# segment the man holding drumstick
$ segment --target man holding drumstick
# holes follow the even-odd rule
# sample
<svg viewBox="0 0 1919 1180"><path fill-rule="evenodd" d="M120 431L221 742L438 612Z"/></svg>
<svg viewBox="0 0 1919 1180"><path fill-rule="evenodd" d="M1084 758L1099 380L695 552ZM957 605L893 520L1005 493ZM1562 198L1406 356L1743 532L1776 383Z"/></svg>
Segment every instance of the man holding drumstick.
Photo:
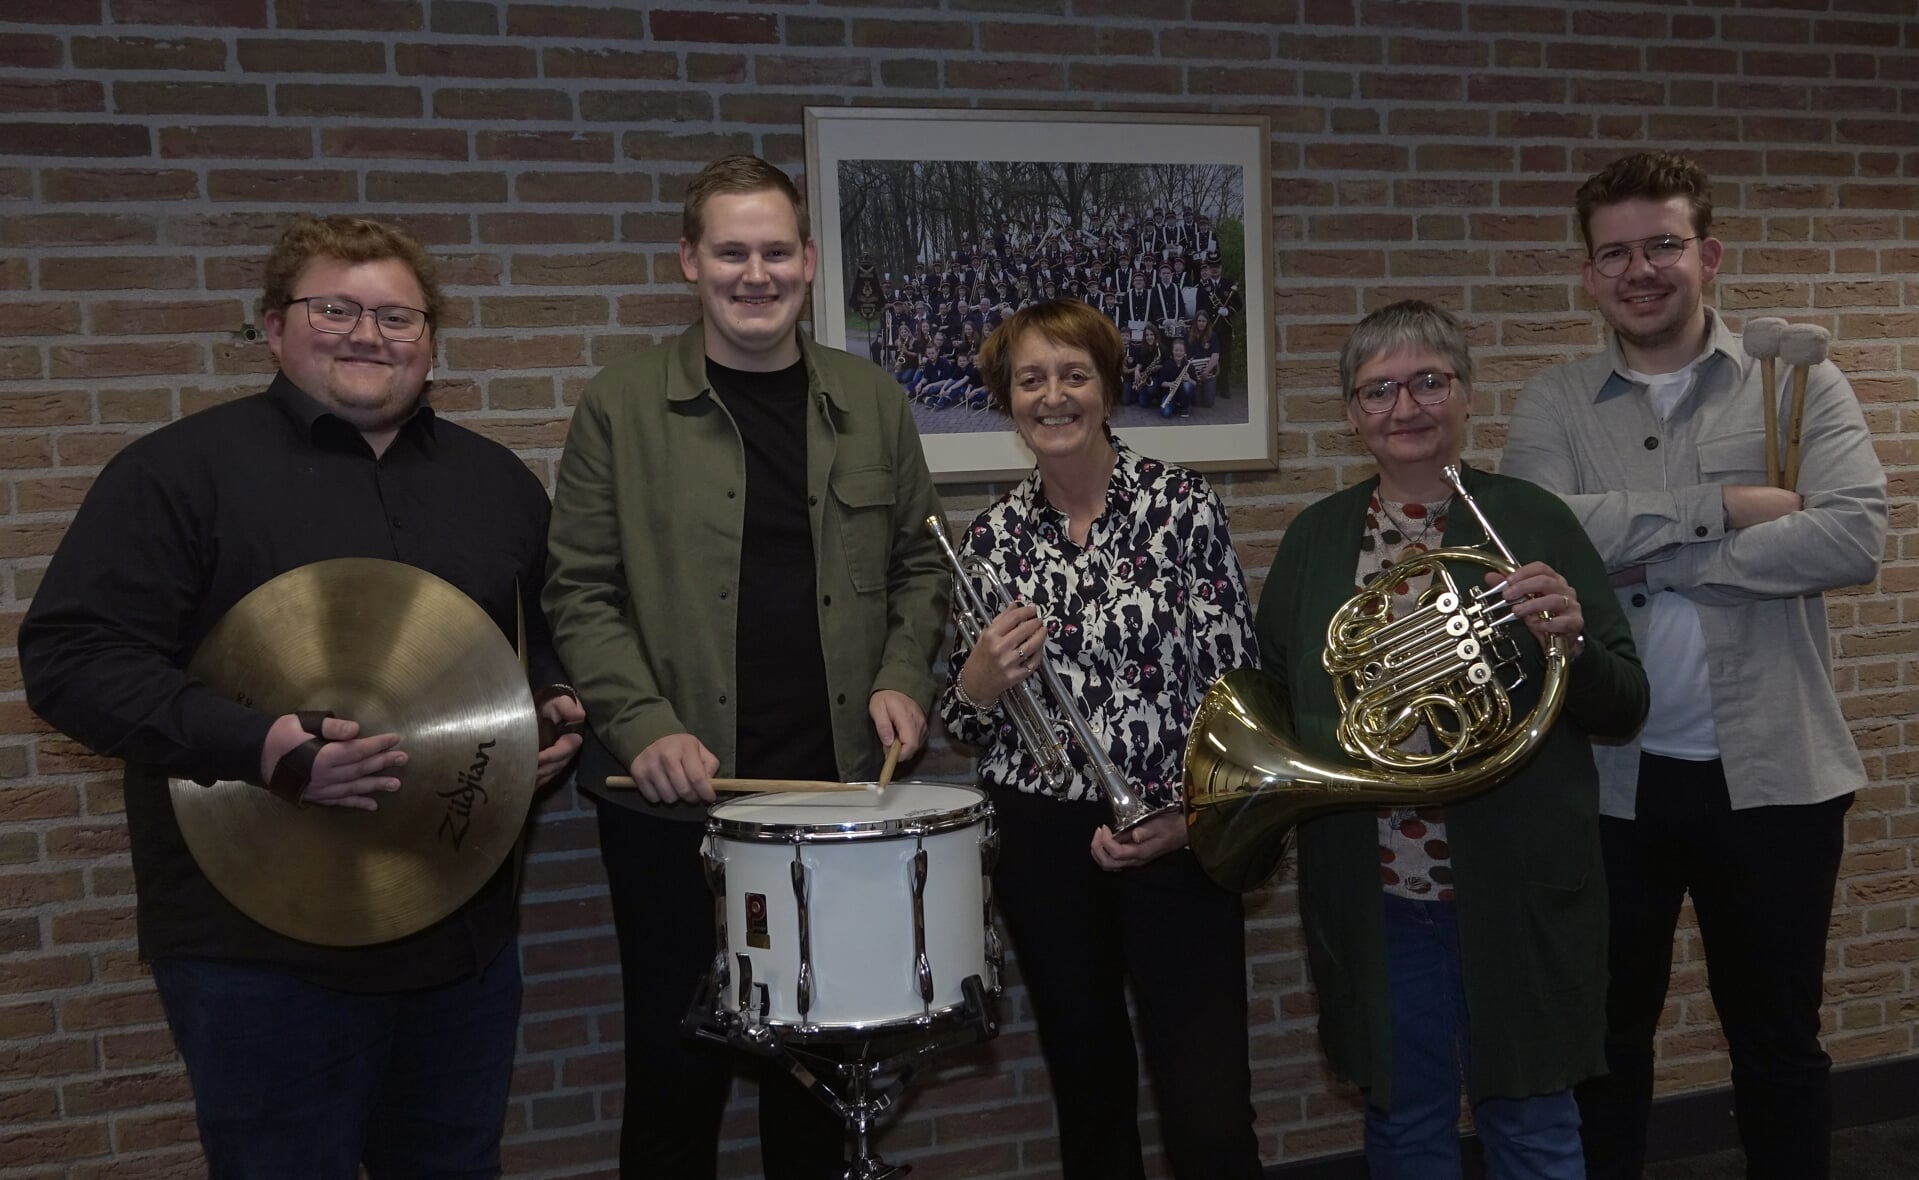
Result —
<svg viewBox="0 0 1919 1180"><path fill-rule="evenodd" d="M1797 490L1766 486L1765 398L1759 365L1701 297L1721 263L1706 173L1674 153L1645 152L1614 162L1583 184L1576 199L1587 250L1582 280L1612 331L1604 352L1546 371L1530 381L1512 416L1502 470L1558 491L1575 510L1612 575L1652 685L1652 713L1637 743L1595 749L1601 773L1602 837L1611 907L1607 1053L1611 1074L1579 1087L1588 1172L1595 1180L1640 1176L1652 1089L1653 1037L1667 988L1676 919L1686 893L1692 894L1707 958L1711 994L1729 1044L1736 1112L1750 1177L1824 1178L1830 1134L1829 1062L1818 1037L1826 933L1851 797L1867 780L1832 687L1823 592L1874 578L1887 527L1886 481L1849 383L1830 362L1811 368L1805 403Z"/></svg>
<svg viewBox="0 0 1919 1180"><path fill-rule="evenodd" d="M575 413L557 477L545 606L596 738L584 751L579 782L595 798L624 976L627 1081L621 1151L624 1176L712 1178L732 1058L683 1043L680 1024L715 951L712 900L698 859L713 776L871 780L896 739L909 756L921 746L935 686L930 673L944 631L949 575L924 521L940 510L905 396L890 374L865 360L818 345L796 330L818 259L797 190L782 172L754 156L732 156L709 165L687 187L680 265L700 297L702 320L682 334L610 365L589 384ZM774 1180L841 1176L841 1122L779 1068L762 1070L761 1123L765 1174ZM638 790L606 791L608 775L630 775Z"/></svg>

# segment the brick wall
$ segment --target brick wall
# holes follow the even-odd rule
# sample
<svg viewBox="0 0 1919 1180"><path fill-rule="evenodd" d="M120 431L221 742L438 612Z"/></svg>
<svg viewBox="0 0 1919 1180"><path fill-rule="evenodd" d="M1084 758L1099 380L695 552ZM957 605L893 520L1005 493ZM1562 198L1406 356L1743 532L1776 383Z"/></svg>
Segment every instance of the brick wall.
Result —
<svg viewBox="0 0 1919 1180"><path fill-rule="evenodd" d="M694 306L673 262L678 199L686 177L715 153L750 149L798 171L807 103L1261 111L1272 118L1282 469L1221 480L1248 568L1262 571L1293 511L1364 473L1332 392L1333 350L1366 308L1414 292L1464 312L1483 369L1471 453L1496 456L1504 413L1525 376L1595 345L1599 326L1575 279L1571 191L1594 167L1645 142L1691 149L1715 174L1728 254L1716 297L1732 317L1771 312L1832 327L1893 481L1893 532L1877 583L1830 598L1838 682L1874 784L1854 808L1830 959L1828 1045L1846 1063L1908 1055L1919 1005L1915 777L1919 742L1919 517L1911 499L1919 451L1919 20L1913 0L1558 4L1388 0L683 0L678 6L564 5L485 0L7 0L0 15L0 573L6 647L64 525L102 463L131 438L204 405L257 389L273 365L264 344L242 341L266 245L294 211L357 209L410 224L446 259L451 300L438 366L440 407L513 447L549 478L580 385L610 357L685 323ZM114 768L44 728L21 700L16 659L0 659L0 1177L195 1175L199 1164L186 1088L131 937L132 887ZM610 1174L621 1100L617 964L590 815L565 793L540 808L524 900L527 1005L507 1133L510 1175ZM918 1087L882 1145L929 1175L1048 1175L1055 1155L1044 1071L1017 991L1005 1035ZM1261 1140L1268 1160L1297 1159L1355 1145L1356 1104L1319 1063L1290 889L1255 896L1248 931ZM1726 1077L1694 935L1685 935L1660 1052L1668 1090L1713 1085ZM758 1157L744 1088L726 1128L728 1173L753 1175ZM959 759L937 750L920 773L963 774ZM953 490L956 514L985 502L978 487Z"/></svg>

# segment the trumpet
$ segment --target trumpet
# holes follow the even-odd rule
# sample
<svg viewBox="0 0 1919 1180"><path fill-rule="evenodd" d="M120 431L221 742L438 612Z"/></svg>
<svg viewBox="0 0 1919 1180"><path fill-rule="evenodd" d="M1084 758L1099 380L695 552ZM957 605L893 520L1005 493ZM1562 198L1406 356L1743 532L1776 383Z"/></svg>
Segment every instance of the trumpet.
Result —
<svg viewBox="0 0 1919 1180"><path fill-rule="evenodd" d="M1042 647L1036 669L1051 704L1050 710L1031 676L1006 691L1001 700L1021 740L1037 764L1046 790L1056 793L1064 788L1070 768L1065 745L1052 718L1056 714L1088 759L1092 776L1113 811L1112 831L1117 835L1159 814L1180 809L1179 802L1155 807L1139 797L1113 762L1102 739L1075 704ZM991 564L977 556L961 556L952 545L941 516L931 514L925 522L954 575L958 626L969 651L977 644L980 633L1013 601L1004 582Z"/></svg>

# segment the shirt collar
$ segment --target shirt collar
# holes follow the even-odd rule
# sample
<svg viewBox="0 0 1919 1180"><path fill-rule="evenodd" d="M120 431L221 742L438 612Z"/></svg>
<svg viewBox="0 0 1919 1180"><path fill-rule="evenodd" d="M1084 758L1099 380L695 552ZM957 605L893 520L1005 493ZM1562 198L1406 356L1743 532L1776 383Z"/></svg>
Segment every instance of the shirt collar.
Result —
<svg viewBox="0 0 1919 1180"><path fill-rule="evenodd" d="M316 431L342 429L359 438L358 430L313 398L282 372L278 372L265 395L286 417L301 437L310 443L318 443L320 438ZM427 446L437 435L437 417L423 393L417 402L413 413L402 425L397 437L418 436L421 446Z"/></svg>
<svg viewBox="0 0 1919 1180"><path fill-rule="evenodd" d="M674 347L673 366L678 380L668 382L667 397L673 401L690 401L710 392L711 386L706 374L706 356L703 321L695 321L679 338ZM835 410L843 414L850 409L850 403L836 386L822 381L820 359L825 346L817 344L806 332L795 329L807 375L810 399L823 393Z"/></svg>
<svg viewBox="0 0 1919 1180"><path fill-rule="evenodd" d="M1641 386L1628 375L1631 370L1615 331L1606 332L1606 350L1602 355L1607 370L1605 380L1600 382L1593 396L1595 402L1639 390ZM1692 363L1698 365L1719 356L1735 359L1733 351L1736 339L1713 308L1709 306L1704 309L1707 321L1708 334L1705 346Z"/></svg>
<svg viewBox="0 0 1919 1180"><path fill-rule="evenodd" d="M1106 491L1106 512L1125 512L1130 510L1140 491L1139 470L1145 464L1152 464L1153 460L1142 460L1116 436L1110 436L1116 457ZM1035 524L1052 523L1063 525L1067 517L1052 505L1044 494L1039 470L1036 466L1011 494L1010 498L1019 508L1021 516Z"/></svg>

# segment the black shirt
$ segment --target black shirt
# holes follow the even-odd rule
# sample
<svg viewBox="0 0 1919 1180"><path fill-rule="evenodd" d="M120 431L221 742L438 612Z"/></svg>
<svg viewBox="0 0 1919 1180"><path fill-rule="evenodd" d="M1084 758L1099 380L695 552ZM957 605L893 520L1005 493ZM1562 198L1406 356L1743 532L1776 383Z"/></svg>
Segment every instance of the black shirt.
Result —
<svg viewBox="0 0 1919 1180"><path fill-rule="evenodd" d="M421 408L377 459L360 434L280 375L266 392L194 414L132 443L101 471L45 573L20 631L19 649L29 702L41 717L101 755L123 758L141 954L263 962L322 985L353 991L386 991L436 985L473 973L508 943L514 922L512 856L464 908L415 935L364 949L323 947L285 937L243 916L198 870L177 826L166 777L258 780L260 754L273 716L215 696L183 671L201 641L234 603L273 576L316 561L348 556L397 560L436 573L480 604L510 640L516 633L515 580L524 608L532 683L563 680L538 605L549 503L540 483L510 451Z"/></svg>
<svg viewBox="0 0 1919 1180"><path fill-rule="evenodd" d="M737 776L835 780L839 779L817 605L816 570L807 488L808 375L803 361L770 373L731 369L707 359L707 378L739 431L744 457L746 490L737 601L737 667L736 768Z"/></svg>

